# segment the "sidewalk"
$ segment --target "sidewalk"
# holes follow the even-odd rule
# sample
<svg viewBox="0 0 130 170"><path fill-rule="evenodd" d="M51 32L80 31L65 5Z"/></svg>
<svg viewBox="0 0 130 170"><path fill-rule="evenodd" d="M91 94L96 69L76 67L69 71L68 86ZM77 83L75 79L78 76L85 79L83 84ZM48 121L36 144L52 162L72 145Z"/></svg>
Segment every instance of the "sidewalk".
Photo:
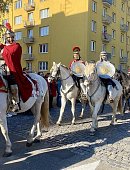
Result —
<svg viewBox="0 0 130 170"><path fill-rule="evenodd" d="M118 122L115 126L110 126L110 122L111 118L110 109L106 106L104 113L98 117L99 126L98 130L94 136L90 136L90 130L91 118L89 118L89 108L86 109L85 114L83 119L78 118L81 109L81 105L77 103L76 108L76 125L71 125L72 115L70 111L70 106L68 104L63 117L62 126L55 125L59 115L59 108L53 108L51 111L51 115L53 123L50 128L48 132L44 132L42 138L41 143L34 143L31 147L27 148L26 145L26 135L32 124L33 120L33 116L26 113L26 115L20 115L9 117L8 120L9 133L11 140L13 144L13 155L8 158L3 158L2 156L4 149L4 142L3 138L0 133L0 170L64 170L129 170L130 168L130 113L125 114L124 120ZM120 119L120 115L116 116L121 120ZM109 112L109 114L105 113Z"/></svg>

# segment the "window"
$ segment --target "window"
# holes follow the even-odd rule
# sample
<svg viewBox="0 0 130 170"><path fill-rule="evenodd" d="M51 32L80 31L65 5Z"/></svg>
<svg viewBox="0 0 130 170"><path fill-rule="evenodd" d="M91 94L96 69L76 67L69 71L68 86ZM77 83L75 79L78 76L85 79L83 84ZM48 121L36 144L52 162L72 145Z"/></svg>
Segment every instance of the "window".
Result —
<svg viewBox="0 0 130 170"><path fill-rule="evenodd" d="M124 13L124 11L125 6L123 2L121 5L121 9Z"/></svg>
<svg viewBox="0 0 130 170"><path fill-rule="evenodd" d="M112 4L115 5L116 5L116 0L112 0Z"/></svg>
<svg viewBox="0 0 130 170"><path fill-rule="evenodd" d="M15 9L23 8L22 7L22 0L17 0L15 3Z"/></svg>
<svg viewBox="0 0 130 170"><path fill-rule="evenodd" d="M121 18L121 23L120 21L121 25L124 25L124 18Z"/></svg>
<svg viewBox="0 0 130 170"><path fill-rule="evenodd" d="M103 11L102 16L104 16L105 17L107 13L107 8L103 8Z"/></svg>
<svg viewBox="0 0 130 170"><path fill-rule="evenodd" d="M124 34L121 34L121 42L124 42Z"/></svg>
<svg viewBox="0 0 130 170"><path fill-rule="evenodd" d="M40 30L40 36L47 36L49 33L49 26L44 26L46 27L41 27Z"/></svg>
<svg viewBox="0 0 130 170"><path fill-rule="evenodd" d="M102 51L106 51L106 44L102 44Z"/></svg>
<svg viewBox="0 0 130 170"><path fill-rule="evenodd" d="M124 54L124 53L123 49L120 49L120 58L123 58Z"/></svg>
<svg viewBox="0 0 130 170"><path fill-rule="evenodd" d="M28 0L28 4L33 4L34 2L34 0Z"/></svg>
<svg viewBox="0 0 130 170"><path fill-rule="evenodd" d="M33 36L33 30L31 29L27 31L27 36L30 38L34 37Z"/></svg>
<svg viewBox="0 0 130 170"><path fill-rule="evenodd" d="M15 32L15 40L21 40L22 38L22 32Z"/></svg>
<svg viewBox="0 0 130 170"><path fill-rule="evenodd" d="M97 11L97 3L94 1L92 1L92 11L95 12Z"/></svg>
<svg viewBox="0 0 130 170"><path fill-rule="evenodd" d="M115 39L116 37L116 31L114 30L112 30L112 39Z"/></svg>
<svg viewBox="0 0 130 170"><path fill-rule="evenodd" d="M48 70L48 62L46 61L41 61L43 62L39 62L39 71L44 71Z"/></svg>
<svg viewBox="0 0 130 170"><path fill-rule="evenodd" d="M116 47L112 46L112 53L111 51L112 56L115 56L115 48Z"/></svg>
<svg viewBox="0 0 130 170"><path fill-rule="evenodd" d="M27 62L26 64L26 68L30 71L32 71L32 63L31 62Z"/></svg>
<svg viewBox="0 0 130 170"><path fill-rule="evenodd" d="M91 44L91 51L95 51L96 49L96 41L93 41L92 39Z"/></svg>
<svg viewBox="0 0 130 170"><path fill-rule="evenodd" d="M128 35L126 39L127 45L130 44L130 37Z"/></svg>
<svg viewBox="0 0 130 170"><path fill-rule="evenodd" d="M22 22L22 16L16 16L14 20L15 25L21 24Z"/></svg>
<svg viewBox="0 0 130 170"><path fill-rule="evenodd" d="M130 15L130 7L128 7L128 15Z"/></svg>
<svg viewBox="0 0 130 170"><path fill-rule="evenodd" d="M127 50L127 58L129 58L129 52Z"/></svg>
<svg viewBox="0 0 130 170"><path fill-rule="evenodd" d="M40 44L39 47L39 52L42 53L48 53L48 44L47 43L45 44Z"/></svg>
<svg viewBox="0 0 130 170"><path fill-rule="evenodd" d="M33 51L32 46L28 46L27 49L28 47L28 54L32 54L32 49Z"/></svg>
<svg viewBox="0 0 130 170"><path fill-rule="evenodd" d="M33 21L33 13L28 13L28 21Z"/></svg>
<svg viewBox="0 0 130 170"><path fill-rule="evenodd" d="M48 9L44 9L40 11L40 19L48 18L49 16L49 9L47 8Z"/></svg>
<svg viewBox="0 0 130 170"><path fill-rule="evenodd" d="M96 32L96 21L92 20L91 27L92 32Z"/></svg>
<svg viewBox="0 0 130 170"><path fill-rule="evenodd" d="M112 13L112 20L115 24L116 20L116 14L114 13Z"/></svg>

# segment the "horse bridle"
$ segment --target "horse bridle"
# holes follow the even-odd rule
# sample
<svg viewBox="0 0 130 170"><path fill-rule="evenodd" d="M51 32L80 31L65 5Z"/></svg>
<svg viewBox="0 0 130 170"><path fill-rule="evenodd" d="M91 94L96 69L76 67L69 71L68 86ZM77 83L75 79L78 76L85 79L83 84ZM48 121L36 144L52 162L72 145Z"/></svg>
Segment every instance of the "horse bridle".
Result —
<svg viewBox="0 0 130 170"><path fill-rule="evenodd" d="M60 67L59 67L57 72L54 78L54 76L51 75L50 77L54 79L55 79L55 77L59 77L60 73ZM60 78L61 81L67 80L71 75L69 73L69 76L63 79Z"/></svg>

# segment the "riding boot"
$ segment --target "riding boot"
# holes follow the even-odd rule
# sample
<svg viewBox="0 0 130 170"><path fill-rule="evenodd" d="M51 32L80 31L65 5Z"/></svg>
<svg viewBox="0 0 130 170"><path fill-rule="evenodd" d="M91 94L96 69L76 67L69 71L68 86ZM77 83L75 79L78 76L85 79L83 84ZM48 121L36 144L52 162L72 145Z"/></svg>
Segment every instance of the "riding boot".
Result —
<svg viewBox="0 0 130 170"><path fill-rule="evenodd" d="M20 109L19 104L19 100L18 89L17 85L11 85L10 89L11 88L12 101L13 105L12 111L15 112L19 111Z"/></svg>
<svg viewBox="0 0 130 170"><path fill-rule="evenodd" d="M109 99L110 103L112 103L114 99L113 98L113 94L112 96L113 92L113 88L112 85L108 85L108 89L107 87L109 94Z"/></svg>
<svg viewBox="0 0 130 170"><path fill-rule="evenodd" d="M86 90L85 86L83 82L80 82L80 86L82 90L83 94L82 95L83 98L87 98L86 95Z"/></svg>

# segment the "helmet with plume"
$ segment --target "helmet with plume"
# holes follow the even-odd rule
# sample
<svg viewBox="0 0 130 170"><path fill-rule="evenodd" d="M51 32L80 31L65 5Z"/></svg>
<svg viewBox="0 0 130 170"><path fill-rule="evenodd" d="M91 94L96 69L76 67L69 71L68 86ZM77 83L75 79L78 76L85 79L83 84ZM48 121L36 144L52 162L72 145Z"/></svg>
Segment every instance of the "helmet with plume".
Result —
<svg viewBox="0 0 130 170"><path fill-rule="evenodd" d="M5 28L6 26L5 38L10 37L14 37L15 35L15 34L12 30L10 23L6 23Z"/></svg>

